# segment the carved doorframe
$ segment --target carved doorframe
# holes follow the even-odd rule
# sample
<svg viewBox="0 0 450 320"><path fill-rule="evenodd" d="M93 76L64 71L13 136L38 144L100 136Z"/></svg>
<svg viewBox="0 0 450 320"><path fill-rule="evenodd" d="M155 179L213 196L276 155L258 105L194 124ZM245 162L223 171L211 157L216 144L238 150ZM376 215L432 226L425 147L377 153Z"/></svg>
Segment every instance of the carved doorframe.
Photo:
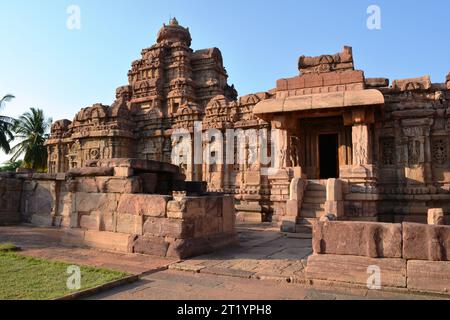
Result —
<svg viewBox="0 0 450 320"><path fill-rule="evenodd" d="M351 128L345 127L342 118L343 117L334 116L330 117L319 117L299 119L300 123L300 139L301 143L300 150L300 163L302 167L307 175L308 179L320 179L320 164L319 141L319 136L329 134L337 134L338 138L338 152L337 157L339 166L347 165L351 163Z"/></svg>

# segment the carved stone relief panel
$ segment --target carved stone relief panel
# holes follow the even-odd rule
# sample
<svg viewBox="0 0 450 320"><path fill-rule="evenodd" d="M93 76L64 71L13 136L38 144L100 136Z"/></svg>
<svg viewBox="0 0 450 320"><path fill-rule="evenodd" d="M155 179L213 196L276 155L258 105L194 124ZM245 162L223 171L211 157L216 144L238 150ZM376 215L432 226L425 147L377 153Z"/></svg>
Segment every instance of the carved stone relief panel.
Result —
<svg viewBox="0 0 450 320"><path fill-rule="evenodd" d="M104 146L101 151L102 157L104 159L108 159L113 158L112 149L112 142L110 141L105 141Z"/></svg>
<svg viewBox="0 0 450 320"><path fill-rule="evenodd" d="M360 165L369 164L370 161L369 156L370 145L369 136L369 129L367 125L354 125L352 128L352 132L353 154L353 165Z"/></svg>
<svg viewBox="0 0 450 320"><path fill-rule="evenodd" d="M380 139L381 155L381 161L383 166L391 166L396 164L395 155L395 138L393 137L384 137Z"/></svg>
<svg viewBox="0 0 450 320"><path fill-rule="evenodd" d="M79 141L77 139L69 148L69 152L67 156L67 157L69 161L69 167L70 169L75 168L79 167L78 166L81 162L81 154L80 156L81 150L81 145Z"/></svg>
<svg viewBox="0 0 450 320"><path fill-rule="evenodd" d="M438 165L443 165L447 163L448 157L448 149L447 145L449 140L445 137L434 137L432 141L432 158L434 163Z"/></svg>
<svg viewBox="0 0 450 320"><path fill-rule="evenodd" d="M57 172L58 160L58 148L56 147L50 147L49 150L49 167L48 169L49 173L53 173Z"/></svg>
<svg viewBox="0 0 450 320"><path fill-rule="evenodd" d="M410 167L412 166L416 166L420 164L425 162L424 141L424 127L403 127L403 133L406 139L406 145L407 163Z"/></svg>
<svg viewBox="0 0 450 320"><path fill-rule="evenodd" d="M163 148L163 162L171 163L171 158L172 144L171 139L170 137L166 137L165 139L164 137Z"/></svg>
<svg viewBox="0 0 450 320"><path fill-rule="evenodd" d="M423 163L423 154L421 141L420 141L416 139L410 139L408 142L408 162L410 166L419 165L422 161Z"/></svg>
<svg viewBox="0 0 450 320"><path fill-rule="evenodd" d="M290 139L290 146L291 148L290 153L291 159L291 163L293 167L299 167L300 165L300 140L299 138L295 136L291 136Z"/></svg>
<svg viewBox="0 0 450 320"><path fill-rule="evenodd" d="M89 152L88 156L89 160L98 160L100 157L100 149L98 148L93 148L89 150Z"/></svg>
<svg viewBox="0 0 450 320"><path fill-rule="evenodd" d="M153 138L146 141L144 145L143 153L147 160L161 161L162 151L162 138L158 137L159 138Z"/></svg>

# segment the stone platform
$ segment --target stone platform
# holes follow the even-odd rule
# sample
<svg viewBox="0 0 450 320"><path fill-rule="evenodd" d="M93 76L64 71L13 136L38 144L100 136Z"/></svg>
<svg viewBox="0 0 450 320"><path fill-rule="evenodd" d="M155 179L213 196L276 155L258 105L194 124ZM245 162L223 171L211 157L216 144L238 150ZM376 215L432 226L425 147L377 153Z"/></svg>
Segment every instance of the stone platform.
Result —
<svg viewBox="0 0 450 320"><path fill-rule="evenodd" d="M64 230L61 240L67 245L82 247L89 247L126 253L133 253L155 255L163 257L186 258L211 252L236 243L234 198L230 196L218 193L206 193L206 182L186 182L178 166L154 161L127 158L92 161L87 163L88 167L70 169L66 174L0 174L0 186L8 190L6 196L0 200L0 225L21 222L25 222L40 227L57 227Z"/></svg>

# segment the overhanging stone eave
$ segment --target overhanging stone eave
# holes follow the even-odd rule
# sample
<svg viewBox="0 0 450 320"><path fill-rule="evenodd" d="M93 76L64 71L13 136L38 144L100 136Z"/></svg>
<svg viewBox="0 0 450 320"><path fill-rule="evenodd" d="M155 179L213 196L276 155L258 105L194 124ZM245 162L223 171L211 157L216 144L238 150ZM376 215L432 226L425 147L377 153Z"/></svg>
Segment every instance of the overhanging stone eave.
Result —
<svg viewBox="0 0 450 320"><path fill-rule="evenodd" d="M276 114L292 112L311 111L317 110L336 109L352 107L373 106L384 105L385 102L383 94L378 90L374 89L370 89L366 90L350 91L332 93L314 94L312 95L296 96L286 98L266 100L262 101L255 105L253 112L256 115L262 117L272 114Z"/></svg>

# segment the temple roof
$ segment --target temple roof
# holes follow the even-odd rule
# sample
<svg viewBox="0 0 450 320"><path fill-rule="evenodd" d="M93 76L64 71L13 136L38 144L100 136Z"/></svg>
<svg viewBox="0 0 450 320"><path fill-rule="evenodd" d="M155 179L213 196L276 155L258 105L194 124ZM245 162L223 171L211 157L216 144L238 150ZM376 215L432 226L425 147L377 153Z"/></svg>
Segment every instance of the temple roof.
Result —
<svg viewBox="0 0 450 320"><path fill-rule="evenodd" d="M373 89L368 90L348 91L332 93L297 96L279 99L270 99L259 102L253 109L253 113L259 116L263 115L287 112L304 111L322 109L330 109L361 106L382 105L385 103L383 95L380 91Z"/></svg>
<svg viewBox="0 0 450 320"><path fill-rule="evenodd" d="M163 24L163 26L158 33L157 38L157 42L160 43L165 41L170 42L183 42L190 47L192 39L188 28L183 28L185 27L180 26L176 18L171 18L169 25Z"/></svg>

